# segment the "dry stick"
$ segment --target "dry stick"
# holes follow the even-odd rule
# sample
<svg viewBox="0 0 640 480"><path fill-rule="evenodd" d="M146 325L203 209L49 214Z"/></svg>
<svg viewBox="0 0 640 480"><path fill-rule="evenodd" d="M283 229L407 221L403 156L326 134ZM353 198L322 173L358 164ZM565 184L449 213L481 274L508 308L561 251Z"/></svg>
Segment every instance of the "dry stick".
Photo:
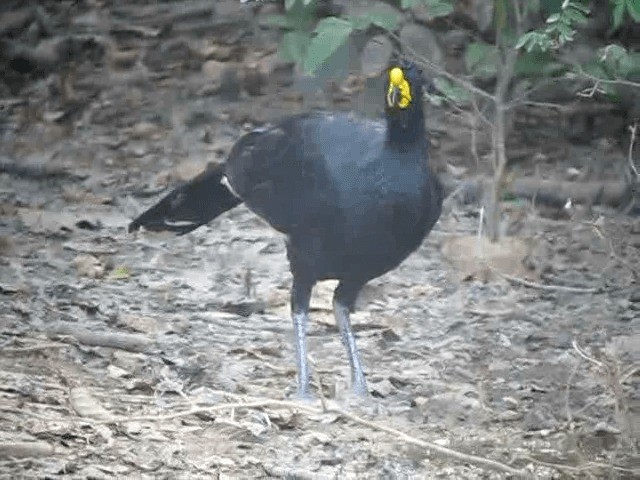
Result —
<svg viewBox="0 0 640 480"><path fill-rule="evenodd" d="M84 421L93 425L97 425L149 421L164 421L194 415L205 413L211 413L231 409L243 408L280 407L297 409L310 414L321 414L323 410L287 401L267 399L257 401L229 403L221 405L202 407L198 407L183 411L165 415L147 415L128 417L114 417L107 419L95 421L81 418L75 420Z"/></svg>
<svg viewBox="0 0 640 480"><path fill-rule="evenodd" d="M415 58L430 69L435 73L448 79L473 93L486 99L493 100L494 98L492 95L477 87L476 87L471 83L461 79L456 76L451 74L426 58L418 54L415 50L405 44L403 48ZM400 36L392 32L389 33L391 37L398 42L400 42Z"/></svg>
<svg viewBox="0 0 640 480"><path fill-rule="evenodd" d="M630 140L628 152L628 160L630 168L636 177L635 181L640 181L640 174L635 166L633 159L633 151L637 133L638 125L638 121L635 121L633 125L629 127L631 139Z"/></svg>
<svg viewBox="0 0 640 480"><path fill-rule="evenodd" d="M549 462L542 461L529 456L523 455L525 456L518 456L519 459L532 462L539 465L546 466L562 471L574 473L582 473L590 469L610 469L625 473L636 474L640 474L640 469L632 469L609 464L607 464L596 462L589 462L580 466L572 466Z"/></svg>
<svg viewBox="0 0 640 480"><path fill-rule="evenodd" d="M70 345L63 343L44 343L44 344L28 346L29 347L14 347L0 348L0 353L23 353L49 349L60 348L66 348Z"/></svg>
<svg viewBox="0 0 640 480"><path fill-rule="evenodd" d="M70 337L82 344L92 346L98 346L118 349L133 352L137 352L148 353L154 345L154 341L144 335L116 332L108 332L104 331L98 332L92 331L70 322L60 322L45 331L47 336L57 338L65 342Z"/></svg>
<svg viewBox="0 0 640 480"><path fill-rule="evenodd" d="M574 287L559 285L545 285L529 281L500 272L494 269L492 269L495 273L512 283L544 291L557 291L581 294L599 293L604 290L601 288L596 288Z"/></svg>
<svg viewBox="0 0 640 480"><path fill-rule="evenodd" d="M584 359L596 366L606 371L606 369L605 365L601 362L587 355L584 351L578 344L576 340L572 340L572 346L579 356Z"/></svg>
<svg viewBox="0 0 640 480"><path fill-rule="evenodd" d="M413 444L426 449L434 451L446 457L481 466L494 470L505 472L520 478L533 478L530 474L524 471L513 468L503 463L486 458L462 453L433 443L416 438L394 428L379 424L374 423L337 408L331 408L329 412L338 414L350 420L355 423L377 430L391 434L407 443Z"/></svg>

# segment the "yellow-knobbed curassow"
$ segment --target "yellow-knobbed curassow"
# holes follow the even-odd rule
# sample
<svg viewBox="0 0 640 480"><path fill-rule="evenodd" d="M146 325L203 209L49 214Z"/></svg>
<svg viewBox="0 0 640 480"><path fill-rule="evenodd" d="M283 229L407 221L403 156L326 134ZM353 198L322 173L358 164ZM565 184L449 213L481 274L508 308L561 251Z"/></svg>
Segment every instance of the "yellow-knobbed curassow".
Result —
<svg viewBox="0 0 640 480"><path fill-rule="evenodd" d="M293 278L291 293L291 307L295 337L298 395L309 396L310 372L306 354L306 333L311 292L316 282L325 279L339 280L333 299L334 314L350 361L353 390L359 394L366 394L367 387L349 317L360 289L370 280L396 267L421 244L440 216L443 199L443 188L429 166L423 102L424 79L419 69L409 62L401 62L389 69L384 93L385 119L378 121L358 118L350 114L321 112L290 116L269 127L255 130L240 138L230 152L226 163L209 169L176 189L130 223L129 229L165 230L185 234L209 222L224 212L242 203L287 237L287 253Z"/></svg>

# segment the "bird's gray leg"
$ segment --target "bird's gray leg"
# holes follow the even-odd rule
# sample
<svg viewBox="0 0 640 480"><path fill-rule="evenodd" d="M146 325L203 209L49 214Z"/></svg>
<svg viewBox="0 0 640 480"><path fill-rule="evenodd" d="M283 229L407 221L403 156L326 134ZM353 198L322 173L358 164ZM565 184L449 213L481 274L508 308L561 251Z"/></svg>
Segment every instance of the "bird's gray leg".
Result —
<svg viewBox="0 0 640 480"><path fill-rule="evenodd" d="M294 278L291 294L291 308L295 339L297 371L297 395L302 398L308 398L311 396L309 391L310 377L310 372L307 358L306 337L310 299L313 283L301 281Z"/></svg>
<svg viewBox="0 0 640 480"><path fill-rule="evenodd" d="M351 285L341 281L334 292L333 305L336 322L340 330L342 341L345 346L349 359L351 368L352 384L353 391L358 395L365 396L368 391L365 376L360 362L359 355L356 344L356 340L351 327L350 316L350 311L353 309L357 295L362 285Z"/></svg>

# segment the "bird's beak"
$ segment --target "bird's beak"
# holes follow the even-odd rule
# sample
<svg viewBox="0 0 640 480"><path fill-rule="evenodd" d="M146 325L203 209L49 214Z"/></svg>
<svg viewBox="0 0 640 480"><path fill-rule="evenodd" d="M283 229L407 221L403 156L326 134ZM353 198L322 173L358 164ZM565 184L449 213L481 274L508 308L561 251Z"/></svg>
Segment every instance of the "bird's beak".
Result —
<svg viewBox="0 0 640 480"><path fill-rule="evenodd" d="M395 86L391 85L389 89L387 96L387 101L388 107L392 108L397 107L399 106L399 102L401 97L401 93L399 88Z"/></svg>

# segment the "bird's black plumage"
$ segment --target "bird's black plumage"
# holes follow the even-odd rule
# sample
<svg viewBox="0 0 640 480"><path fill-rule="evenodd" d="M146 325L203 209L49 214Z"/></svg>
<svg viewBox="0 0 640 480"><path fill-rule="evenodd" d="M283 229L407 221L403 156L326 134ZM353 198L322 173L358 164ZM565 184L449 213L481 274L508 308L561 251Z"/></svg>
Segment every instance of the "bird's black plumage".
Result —
<svg viewBox="0 0 640 480"><path fill-rule="evenodd" d="M135 230L142 226L152 230L170 230L184 233L208 222L223 212L242 202L287 237L287 252L293 276L291 304L296 340L299 394L308 395L309 371L306 356L305 335L311 291L317 280L336 279L340 281L334 296L334 311L351 364L353 388L359 393L366 393L366 385L349 319L349 312L353 307L359 291L366 282L394 268L418 247L440 216L443 197L442 187L428 165L428 148L422 103L422 76L413 64L405 64L390 70L384 121L365 120L345 113L315 113L291 116L267 128L256 130L242 137L233 147L225 165L214 167L174 191L131 223L128 230Z"/></svg>

